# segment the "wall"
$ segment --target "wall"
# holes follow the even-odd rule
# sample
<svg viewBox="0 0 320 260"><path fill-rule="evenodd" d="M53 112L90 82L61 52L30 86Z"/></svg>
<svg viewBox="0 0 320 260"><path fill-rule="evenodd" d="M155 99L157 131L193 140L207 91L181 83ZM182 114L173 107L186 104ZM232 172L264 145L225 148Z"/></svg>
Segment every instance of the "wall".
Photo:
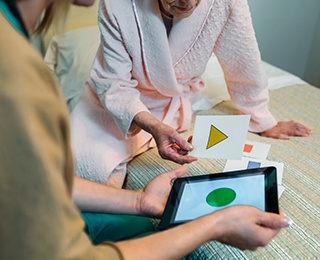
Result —
<svg viewBox="0 0 320 260"><path fill-rule="evenodd" d="M320 87L320 0L248 0L252 15L253 22L262 57L262 59L272 64L288 71L300 77L310 83Z"/></svg>

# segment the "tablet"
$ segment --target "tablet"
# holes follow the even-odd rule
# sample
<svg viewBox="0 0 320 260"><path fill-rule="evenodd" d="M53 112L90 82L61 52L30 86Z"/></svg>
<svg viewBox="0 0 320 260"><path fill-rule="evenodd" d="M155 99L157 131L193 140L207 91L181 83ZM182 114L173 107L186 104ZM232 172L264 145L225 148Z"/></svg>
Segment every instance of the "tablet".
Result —
<svg viewBox="0 0 320 260"><path fill-rule="evenodd" d="M263 211L278 213L278 200L276 167L266 167L264 168L251 169L212 174L208 174L204 175L179 178L174 181L165 209L158 229L162 230L191 220L224 208L234 205L248 205L256 207Z"/></svg>

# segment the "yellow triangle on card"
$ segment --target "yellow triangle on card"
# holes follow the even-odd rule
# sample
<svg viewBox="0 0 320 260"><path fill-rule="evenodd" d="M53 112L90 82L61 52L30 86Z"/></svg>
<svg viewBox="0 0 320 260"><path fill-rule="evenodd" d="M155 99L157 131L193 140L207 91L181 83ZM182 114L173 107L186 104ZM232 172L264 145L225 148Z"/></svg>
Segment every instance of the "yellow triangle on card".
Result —
<svg viewBox="0 0 320 260"><path fill-rule="evenodd" d="M212 125L211 124L210 132L208 140L206 149L208 149L224 140L228 138L228 136L226 135L218 129Z"/></svg>

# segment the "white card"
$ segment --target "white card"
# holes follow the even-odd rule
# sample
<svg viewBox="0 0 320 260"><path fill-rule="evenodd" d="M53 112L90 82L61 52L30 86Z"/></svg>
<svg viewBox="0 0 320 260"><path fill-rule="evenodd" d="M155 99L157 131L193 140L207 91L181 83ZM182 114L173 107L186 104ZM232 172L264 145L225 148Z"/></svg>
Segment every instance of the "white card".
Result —
<svg viewBox="0 0 320 260"><path fill-rule="evenodd" d="M284 164L280 162L277 162L265 160L260 160L243 157L242 160L227 160L224 170L224 172L237 170L241 170L253 168L260 168L265 167L272 166L276 167L277 171L277 181L279 186L282 182Z"/></svg>
<svg viewBox="0 0 320 260"><path fill-rule="evenodd" d="M285 189L283 185L279 184L281 185L278 185L278 198L280 198Z"/></svg>
<svg viewBox="0 0 320 260"><path fill-rule="evenodd" d="M263 143L250 141L251 140L246 140L244 147L243 154L243 156L253 158L264 160L266 159L270 149L270 144Z"/></svg>
<svg viewBox="0 0 320 260"><path fill-rule="evenodd" d="M194 148L195 149L188 154L196 157L230 159L241 159L246 138L250 119L250 115L229 115L227 116L197 116L195 122L194 131L192 141Z"/></svg>
<svg viewBox="0 0 320 260"><path fill-rule="evenodd" d="M283 172L284 165L283 163L265 160L259 160L243 157L242 160L227 160L224 170L224 172L254 168L260 168L265 167L272 166L276 167L277 171L278 194L278 199L281 196L285 188L282 184Z"/></svg>

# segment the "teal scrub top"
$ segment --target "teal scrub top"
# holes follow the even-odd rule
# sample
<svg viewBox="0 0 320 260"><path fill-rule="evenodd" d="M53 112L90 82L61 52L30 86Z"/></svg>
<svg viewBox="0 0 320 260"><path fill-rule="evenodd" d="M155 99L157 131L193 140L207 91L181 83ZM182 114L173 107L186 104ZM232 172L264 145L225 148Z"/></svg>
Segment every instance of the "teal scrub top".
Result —
<svg viewBox="0 0 320 260"><path fill-rule="evenodd" d="M0 0L0 10L9 22L11 23L14 28L24 36L28 38L29 38L29 35L25 27L21 17L18 9L16 6L14 1Z"/></svg>

